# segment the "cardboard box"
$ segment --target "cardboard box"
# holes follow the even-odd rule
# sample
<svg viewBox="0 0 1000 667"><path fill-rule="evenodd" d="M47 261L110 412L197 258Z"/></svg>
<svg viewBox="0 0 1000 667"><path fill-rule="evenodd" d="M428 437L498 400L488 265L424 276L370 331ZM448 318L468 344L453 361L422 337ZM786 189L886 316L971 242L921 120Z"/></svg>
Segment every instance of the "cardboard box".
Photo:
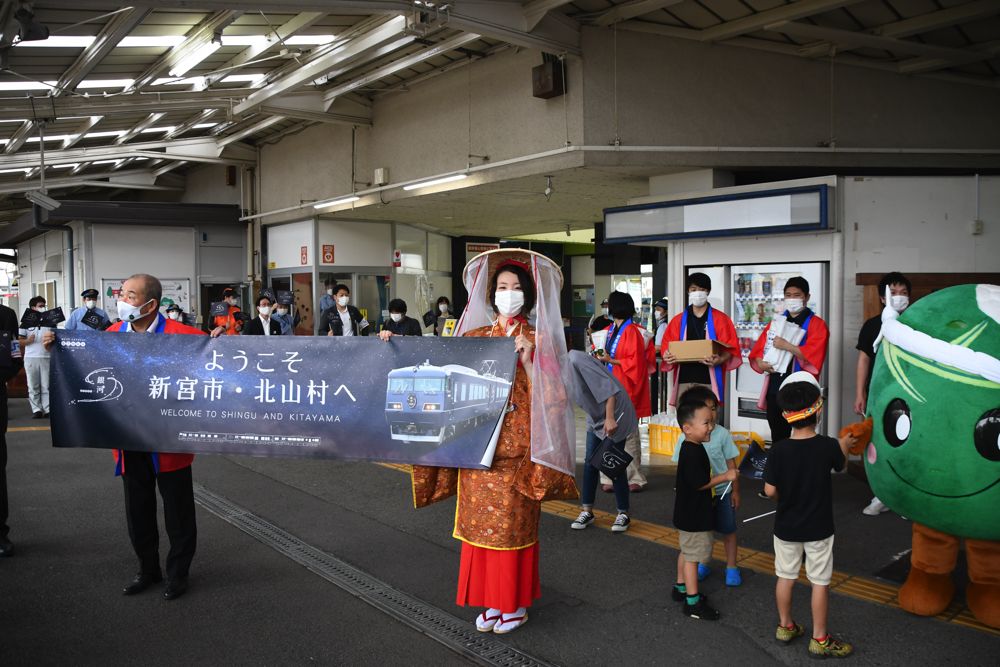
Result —
<svg viewBox="0 0 1000 667"><path fill-rule="evenodd" d="M678 362L698 362L714 354L720 354L728 348L717 341L709 339L698 340L670 341L668 348L669 352L675 356Z"/></svg>

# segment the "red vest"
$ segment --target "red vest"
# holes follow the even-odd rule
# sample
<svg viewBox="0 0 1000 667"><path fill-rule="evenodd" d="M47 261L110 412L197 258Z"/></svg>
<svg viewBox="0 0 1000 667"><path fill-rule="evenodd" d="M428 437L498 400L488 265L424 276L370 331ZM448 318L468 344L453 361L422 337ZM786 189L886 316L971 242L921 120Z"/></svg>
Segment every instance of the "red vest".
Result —
<svg viewBox="0 0 1000 667"><path fill-rule="evenodd" d="M155 472L169 472L179 470L191 465L194 455L187 453L175 453L161 452L152 454ZM205 332L164 317L161 333L170 334L207 335ZM116 464L115 474L120 475L125 472L123 450L115 449L113 451ZM110 326L106 331L114 331L121 332L127 330L127 323L120 322Z"/></svg>

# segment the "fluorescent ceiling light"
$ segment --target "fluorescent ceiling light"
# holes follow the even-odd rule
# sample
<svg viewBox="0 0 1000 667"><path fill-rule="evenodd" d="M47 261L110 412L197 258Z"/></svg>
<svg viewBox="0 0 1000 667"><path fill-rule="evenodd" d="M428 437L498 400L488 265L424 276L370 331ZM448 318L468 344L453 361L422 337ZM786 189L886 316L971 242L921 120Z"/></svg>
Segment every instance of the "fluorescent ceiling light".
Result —
<svg viewBox="0 0 1000 667"><path fill-rule="evenodd" d="M210 56L221 47L217 42L207 42L199 47L182 59L170 69L169 74L172 77L182 76L194 67Z"/></svg>
<svg viewBox="0 0 1000 667"><path fill-rule="evenodd" d="M263 45L269 41L265 35L232 35L234 36L222 35L222 46L250 46Z"/></svg>
<svg viewBox="0 0 1000 667"><path fill-rule="evenodd" d="M284 40L285 44L290 45L319 45L326 44L333 41L336 37L335 35L295 35Z"/></svg>
<svg viewBox="0 0 1000 667"><path fill-rule="evenodd" d="M49 165L50 168L56 169L73 168L77 167L81 163L64 163L62 164Z"/></svg>
<svg viewBox="0 0 1000 667"><path fill-rule="evenodd" d="M90 164L95 165L108 164L112 164L117 163L121 161L121 159L110 159L106 160L100 160L91 162Z"/></svg>
<svg viewBox="0 0 1000 667"><path fill-rule="evenodd" d="M35 90L50 90L52 87L41 82L22 80L17 81L6 81L0 82L0 91L12 91Z"/></svg>
<svg viewBox="0 0 1000 667"><path fill-rule="evenodd" d="M221 81L223 83L251 82L253 84L257 84L266 77L266 74L259 74L235 74L224 77Z"/></svg>
<svg viewBox="0 0 1000 667"><path fill-rule="evenodd" d="M192 125L192 129L201 129L212 128L219 124L217 123L200 123L193 126Z"/></svg>
<svg viewBox="0 0 1000 667"><path fill-rule="evenodd" d="M317 203L313 205L315 209L320 209L332 207L338 205L350 203L361 199L357 196L349 196L326 202Z"/></svg>
<svg viewBox="0 0 1000 667"><path fill-rule="evenodd" d="M418 183L411 184L403 187L403 190L409 191L420 188L430 187L436 185L462 180L469 176L466 174L457 174L455 175L449 176Z"/></svg>
<svg viewBox="0 0 1000 667"><path fill-rule="evenodd" d="M69 134L60 134L58 135L46 135L45 138L46 141L62 141L69 138L75 138L77 135ZM27 142L31 142L38 143L41 139L37 136L32 136L27 138Z"/></svg>
<svg viewBox="0 0 1000 667"><path fill-rule="evenodd" d="M85 79L78 84L76 88L128 88L134 83L134 79L95 79L87 80Z"/></svg>
<svg viewBox="0 0 1000 667"><path fill-rule="evenodd" d="M182 35L161 35L157 36L125 36L117 45L117 47L174 47L184 42L186 38Z"/></svg>
<svg viewBox="0 0 1000 667"><path fill-rule="evenodd" d="M160 126L156 127L145 128L139 132L141 133L150 133L167 132L171 132L175 130L177 126Z"/></svg>
<svg viewBox="0 0 1000 667"><path fill-rule="evenodd" d="M31 170L28 168L15 168L13 169L0 169L0 174L17 173L27 173Z"/></svg>
<svg viewBox="0 0 1000 667"><path fill-rule="evenodd" d="M93 36L57 36L53 35L43 40L34 40L22 41L14 44L15 47L61 48L87 48L97 39Z"/></svg>

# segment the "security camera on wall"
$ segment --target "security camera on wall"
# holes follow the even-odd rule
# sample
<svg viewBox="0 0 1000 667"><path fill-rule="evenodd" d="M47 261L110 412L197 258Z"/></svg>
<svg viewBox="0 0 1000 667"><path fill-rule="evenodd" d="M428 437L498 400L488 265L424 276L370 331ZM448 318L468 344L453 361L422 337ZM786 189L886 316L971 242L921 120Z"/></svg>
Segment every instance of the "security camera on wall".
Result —
<svg viewBox="0 0 1000 667"><path fill-rule="evenodd" d="M39 191L29 191L24 196L32 203L48 211L53 211L57 209L61 206L60 202Z"/></svg>

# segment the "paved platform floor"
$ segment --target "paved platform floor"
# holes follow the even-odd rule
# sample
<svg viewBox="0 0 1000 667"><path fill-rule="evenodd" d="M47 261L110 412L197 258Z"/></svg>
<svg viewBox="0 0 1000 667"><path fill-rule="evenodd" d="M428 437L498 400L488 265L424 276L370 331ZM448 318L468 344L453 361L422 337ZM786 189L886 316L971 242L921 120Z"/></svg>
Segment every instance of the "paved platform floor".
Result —
<svg viewBox="0 0 1000 667"><path fill-rule="evenodd" d="M125 529L121 482L113 477L110 451L52 449L46 421L30 420L24 400L11 400L8 476L15 557L0 560L0 665L259 665L310 664L349 665L447 665L468 663L465 657L336 586L198 505L199 543L187 596L167 603L153 590L131 598L119 593L136 569ZM775 643L774 578L767 570L771 525L767 518L742 525L740 533L745 584L737 589L723 586L718 567L703 586L723 615L717 624L687 619L669 599L677 552L671 545L672 477L668 468L650 468L648 490L631 498L635 528L622 535L606 530L609 518L582 532L568 529L573 503L547 504L540 531L543 596L532 609L528 625L498 640L544 662L566 665L705 663L742 665L807 664L806 641L787 646ZM455 606L454 594L459 545L451 536L454 501L413 511L408 477L396 468L358 463L199 456L194 467L195 482L303 541L448 614L470 622L478 611ZM847 586L831 595L830 629L858 647L850 662L866 665L997 665L1000 654L1000 634L970 624L959 602L941 618L916 618L893 606L894 584L875 575L909 547L910 523L892 513L870 518L860 514L870 495L862 482L843 474L834 483L837 528L835 568L868 592ZM742 518L768 511L770 503L755 497L753 483L744 483ZM796 587L794 607L797 620L808 625L808 587ZM612 511L612 496L600 493L598 509Z"/></svg>

